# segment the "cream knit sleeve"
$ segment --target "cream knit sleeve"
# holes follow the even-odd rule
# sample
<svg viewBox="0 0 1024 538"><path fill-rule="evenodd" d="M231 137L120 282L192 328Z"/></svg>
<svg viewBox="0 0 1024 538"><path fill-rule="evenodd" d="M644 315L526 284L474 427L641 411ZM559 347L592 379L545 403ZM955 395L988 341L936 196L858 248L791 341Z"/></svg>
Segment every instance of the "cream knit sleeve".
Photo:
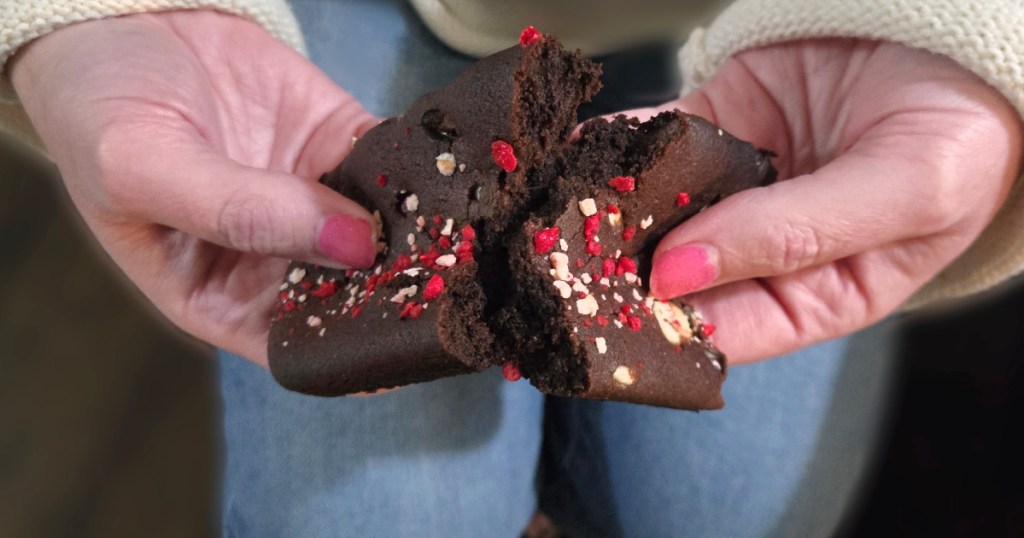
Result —
<svg viewBox="0 0 1024 538"><path fill-rule="evenodd" d="M1024 4L1019 0L986 0L982 1L946 0L739 0L726 9L708 28L695 31L680 52L680 61L688 91L708 80L729 57L743 50L778 42L817 37L854 37L892 41L946 55L972 71L999 91L1024 115ZM938 300L963 296L987 289L1024 270L1024 179L1019 179L1007 202L990 225L969 249L904 305L911 308Z"/></svg>
<svg viewBox="0 0 1024 538"><path fill-rule="evenodd" d="M21 107L14 99L6 67L8 61L20 47L43 35L73 23L113 16L147 12L187 9L211 9L245 17L260 25L277 38L304 54L305 48L299 26L285 0L0 0L0 102L0 130L41 150L41 145Z"/></svg>

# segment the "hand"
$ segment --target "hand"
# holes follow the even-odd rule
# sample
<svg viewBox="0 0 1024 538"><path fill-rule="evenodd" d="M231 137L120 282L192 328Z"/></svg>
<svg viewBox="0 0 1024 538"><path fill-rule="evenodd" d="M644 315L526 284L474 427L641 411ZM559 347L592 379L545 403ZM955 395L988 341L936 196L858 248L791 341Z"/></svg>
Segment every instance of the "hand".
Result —
<svg viewBox="0 0 1024 538"><path fill-rule="evenodd" d="M314 66L254 24L236 17L203 10L129 16L75 24L31 43L13 65L12 76L16 90L59 169L75 205L105 250L162 313L190 334L264 365L271 308L290 257L334 267L369 266L375 257L376 234L371 217L363 208L315 182L348 153L352 139L378 122Z"/></svg>
<svg viewBox="0 0 1024 538"><path fill-rule="evenodd" d="M762 359L857 330L886 316L968 247L1003 204L1020 168L1022 136L1020 119L1010 104L995 90L947 58L895 44L847 40L820 40L789 43L745 52L730 60L700 90L666 106L701 115L741 138L778 153L779 183L729 197L667 234L656 250L650 284L654 295L664 298L685 295L718 328L714 339L735 364Z"/></svg>

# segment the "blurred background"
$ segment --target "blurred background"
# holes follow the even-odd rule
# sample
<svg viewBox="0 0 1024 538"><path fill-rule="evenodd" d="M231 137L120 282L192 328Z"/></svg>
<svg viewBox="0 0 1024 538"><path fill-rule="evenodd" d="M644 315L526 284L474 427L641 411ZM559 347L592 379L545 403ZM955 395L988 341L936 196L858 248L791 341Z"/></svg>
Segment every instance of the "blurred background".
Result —
<svg viewBox="0 0 1024 538"><path fill-rule="evenodd" d="M50 166L0 145L0 537L216 536L219 530L217 496L221 454L216 369L210 350L191 340L159 318L109 262L82 225ZM1024 286L1017 283L943 311L904 316L897 325L902 343L895 402L884 428L884 440L857 506L851 506L840 534L846 536L1024 536L1024 442L1019 434L1024 418ZM631 71L671 61L673 48L660 46L604 58L608 85L586 115L666 101L679 83L671 77L629 76ZM406 11L402 18L408 31L430 40L420 21ZM415 96L397 87L380 100L406 104ZM645 80L643 87L618 85L615 80ZM410 54L440 54L442 44L432 50L406 50ZM422 73L444 80L458 71Z"/></svg>

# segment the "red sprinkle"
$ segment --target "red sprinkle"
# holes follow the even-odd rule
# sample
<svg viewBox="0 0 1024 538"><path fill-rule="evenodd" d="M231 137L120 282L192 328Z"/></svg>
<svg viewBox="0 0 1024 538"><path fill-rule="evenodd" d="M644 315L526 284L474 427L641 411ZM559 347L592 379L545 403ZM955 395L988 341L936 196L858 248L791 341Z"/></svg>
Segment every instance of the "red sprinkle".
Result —
<svg viewBox="0 0 1024 538"><path fill-rule="evenodd" d="M284 304L283 308L285 312L290 312L296 310L298 307L297 302L293 300L289 300Z"/></svg>
<svg viewBox="0 0 1024 538"><path fill-rule="evenodd" d="M582 268L585 266L585 262L580 258L577 258L575 263L576 263L577 268Z"/></svg>
<svg viewBox="0 0 1024 538"><path fill-rule="evenodd" d="M476 238L476 233L474 229L471 225L467 224L462 228L461 233L462 238L467 241L474 241Z"/></svg>
<svg viewBox="0 0 1024 538"><path fill-rule="evenodd" d="M517 167L517 159L515 155L513 147L507 142L499 140L492 143L492 159L498 164L500 168L506 172L512 172Z"/></svg>
<svg viewBox="0 0 1024 538"><path fill-rule="evenodd" d="M463 240L457 247L455 253L457 261L461 263L473 260L473 247L471 242L467 240Z"/></svg>
<svg viewBox="0 0 1024 538"><path fill-rule="evenodd" d="M441 226L443 221L443 220L440 214L436 214L432 217L432 221L435 226Z"/></svg>
<svg viewBox="0 0 1024 538"><path fill-rule="evenodd" d="M428 235L432 238L430 239L437 240L440 236L440 232L441 231L436 228L432 228L428 231Z"/></svg>
<svg viewBox="0 0 1024 538"><path fill-rule="evenodd" d="M424 301L430 301L439 297L444 290L445 286L443 279L439 274L434 274L426 284L424 290L423 297Z"/></svg>
<svg viewBox="0 0 1024 538"><path fill-rule="evenodd" d="M636 236L637 230L635 226L629 226L624 229L622 233L622 237L624 241L630 241Z"/></svg>
<svg viewBox="0 0 1024 538"><path fill-rule="evenodd" d="M502 367L502 374L504 378L510 382L515 382L521 379L522 376L518 368L514 363L510 362L505 362Z"/></svg>
<svg viewBox="0 0 1024 538"><path fill-rule="evenodd" d="M441 255L436 249L435 245L431 245L427 252L422 253L419 257L419 261L425 266L429 268L433 268L437 259Z"/></svg>
<svg viewBox="0 0 1024 538"><path fill-rule="evenodd" d="M382 187L386 186L388 181L388 177L383 174L379 174L381 175L378 175L376 180L377 180L378 185Z"/></svg>
<svg viewBox="0 0 1024 538"><path fill-rule="evenodd" d="M602 245L595 241L588 241L586 245L586 249L587 253L593 256L600 256L602 252Z"/></svg>
<svg viewBox="0 0 1024 538"><path fill-rule="evenodd" d="M690 204L690 197L688 193L684 192L678 192L676 199L676 206L682 207Z"/></svg>
<svg viewBox="0 0 1024 538"><path fill-rule="evenodd" d="M626 256L621 256L618 260L617 266L615 272L616 276L620 276L624 273L637 273L637 267L634 261L630 258Z"/></svg>
<svg viewBox="0 0 1024 538"><path fill-rule="evenodd" d="M299 286L303 289L308 291L308 290L312 289L313 285L313 282L308 280L303 280L305 281L300 282Z"/></svg>
<svg viewBox="0 0 1024 538"><path fill-rule="evenodd" d="M619 208L616 205L612 204L608 204L606 210L607 208L608 213L615 214L619 214L620 212Z"/></svg>
<svg viewBox="0 0 1024 538"><path fill-rule="evenodd" d="M599 230L600 224L600 215L596 213L585 219L584 226L584 236L586 241L591 241L594 237L595 233Z"/></svg>
<svg viewBox="0 0 1024 538"><path fill-rule="evenodd" d="M592 326L592 323L590 319L586 318L583 321L583 325L588 328Z"/></svg>
<svg viewBox="0 0 1024 538"><path fill-rule="evenodd" d="M552 250L554 246L558 241L560 236L560 229L555 227L535 231L533 241L536 254L544 254Z"/></svg>
<svg viewBox="0 0 1024 538"><path fill-rule="evenodd" d="M527 26L521 32L519 41L521 46L525 47L533 43L542 38L542 33L532 26Z"/></svg>
<svg viewBox="0 0 1024 538"><path fill-rule="evenodd" d="M602 275L607 278L611 276L615 272L616 266L616 262L614 258L609 257L603 259L602 264Z"/></svg>
<svg viewBox="0 0 1024 538"><path fill-rule="evenodd" d="M443 249L450 249L452 245L450 238L446 236L443 236L438 239L439 246Z"/></svg>
<svg viewBox="0 0 1024 538"><path fill-rule="evenodd" d="M412 262L411 257L405 254L400 254L392 266L392 270L396 272L400 272L405 270L412 266Z"/></svg>
<svg viewBox="0 0 1024 538"><path fill-rule="evenodd" d="M578 292L578 296L580 299L584 299L589 295L585 292Z"/></svg>
<svg viewBox="0 0 1024 538"><path fill-rule="evenodd" d="M403 304L400 314L400 319L406 318L415 319L421 315L423 311L423 305L412 301L410 301Z"/></svg>
<svg viewBox="0 0 1024 538"><path fill-rule="evenodd" d="M617 315L618 320L622 323L624 324L628 324L628 319L627 315L621 312L620 311Z"/></svg>
<svg viewBox="0 0 1024 538"><path fill-rule="evenodd" d="M596 321L600 327L605 327L608 325L608 319L604 316L600 314L596 314Z"/></svg>
<svg viewBox="0 0 1024 538"><path fill-rule="evenodd" d="M701 326L705 336L709 338L714 334L716 330L715 324L705 323Z"/></svg>
<svg viewBox="0 0 1024 538"><path fill-rule="evenodd" d="M631 307L627 304L623 304L620 309L622 313L626 314L628 315L632 313Z"/></svg>
<svg viewBox="0 0 1024 538"><path fill-rule="evenodd" d="M651 308L650 308L645 304L647 303L641 303L640 306L644 313L648 315L653 315Z"/></svg>
<svg viewBox="0 0 1024 538"><path fill-rule="evenodd" d="M322 299L329 297L335 294L337 290L337 285L336 281L328 281L322 283L310 293L315 297Z"/></svg>
<svg viewBox="0 0 1024 538"><path fill-rule="evenodd" d="M353 320L354 319L359 316L359 315L362 311L364 307L365 306L360 304L353 307L351 311L352 315Z"/></svg>
<svg viewBox="0 0 1024 538"><path fill-rule="evenodd" d="M608 182L609 186L620 192L631 192L635 190L635 179L631 176L616 176Z"/></svg>
<svg viewBox="0 0 1024 538"><path fill-rule="evenodd" d="M628 324L631 329L635 332L640 332L642 325L641 319L637 316L633 315L628 317Z"/></svg>

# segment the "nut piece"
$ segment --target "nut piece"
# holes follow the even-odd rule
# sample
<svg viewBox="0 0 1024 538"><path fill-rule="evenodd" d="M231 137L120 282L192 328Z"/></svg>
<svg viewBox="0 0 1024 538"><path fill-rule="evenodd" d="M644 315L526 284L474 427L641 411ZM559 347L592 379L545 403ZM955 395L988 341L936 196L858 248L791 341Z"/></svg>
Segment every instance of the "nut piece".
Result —
<svg viewBox="0 0 1024 538"><path fill-rule="evenodd" d="M641 221L640 225L641 229L645 230L649 228L653 223L653 215L648 215L646 218Z"/></svg>
<svg viewBox="0 0 1024 538"><path fill-rule="evenodd" d="M665 338L674 345L682 345L689 342L693 335L692 329L687 316L679 307L672 303L657 300L653 302L652 311Z"/></svg>
<svg viewBox="0 0 1024 538"><path fill-rule="evenodd" d="M561 297L564 299L570 298L572 294L572 290L568 283L563 280L555 280L553 283L555 287L559 292Z"/></svg>
<svg viewBox="0 0 1024 538"><path fill-rule="evenodd" d="M584 216L589 217L597 213L597 208L595 200L592 198L588 198L578 202L579 208L581 212Z"/></svg>
<svg viewBox="0 0 1024 538"><path fill-rule="evenodd" d="M403 201L403 208L406 213L411 213L415 212L418 208L419 204L419 200L417 194L409 194Z"/></svg>
<svg viewBox="0 0 1024 538"><path fill-rule="evenodd" d="M597 314L599 307L597 301L592 295L589 295L584 298L577 300L576 305L579 314L584 315L594 316Z"/></svg>
<svg viewBox="0 0 1024 538"><path fill-rule="evenodd" d="M628 367L624 365L619 365L613 373L613 379L617 382L623 385L629 386L635 383L636 379L635 373Z"/></svg>
<svg viewBox="0 0 1024 538"><path fill-rule="evenodd" d="M454 174L456 167L456 161L454 155L451 153L446 152L438 155L436 158L436 165L439 172L445 176L451 176Z"/></svg>
<svg viewBox="0 0 1024 538"><path fill-rule="evenodd" d="M306 273L305 268L297 267L292 270L288 277L288 281L294 284L298 284L305 277Z"/></svg>
<svg viewBox="0 0 1024 538"><path fill-rule="evenodd" d="M555 277L559 280L566 280L570 279L569 262L568 256L562 252L554 252L549 255L550 263L555 272Z"/></svg>

